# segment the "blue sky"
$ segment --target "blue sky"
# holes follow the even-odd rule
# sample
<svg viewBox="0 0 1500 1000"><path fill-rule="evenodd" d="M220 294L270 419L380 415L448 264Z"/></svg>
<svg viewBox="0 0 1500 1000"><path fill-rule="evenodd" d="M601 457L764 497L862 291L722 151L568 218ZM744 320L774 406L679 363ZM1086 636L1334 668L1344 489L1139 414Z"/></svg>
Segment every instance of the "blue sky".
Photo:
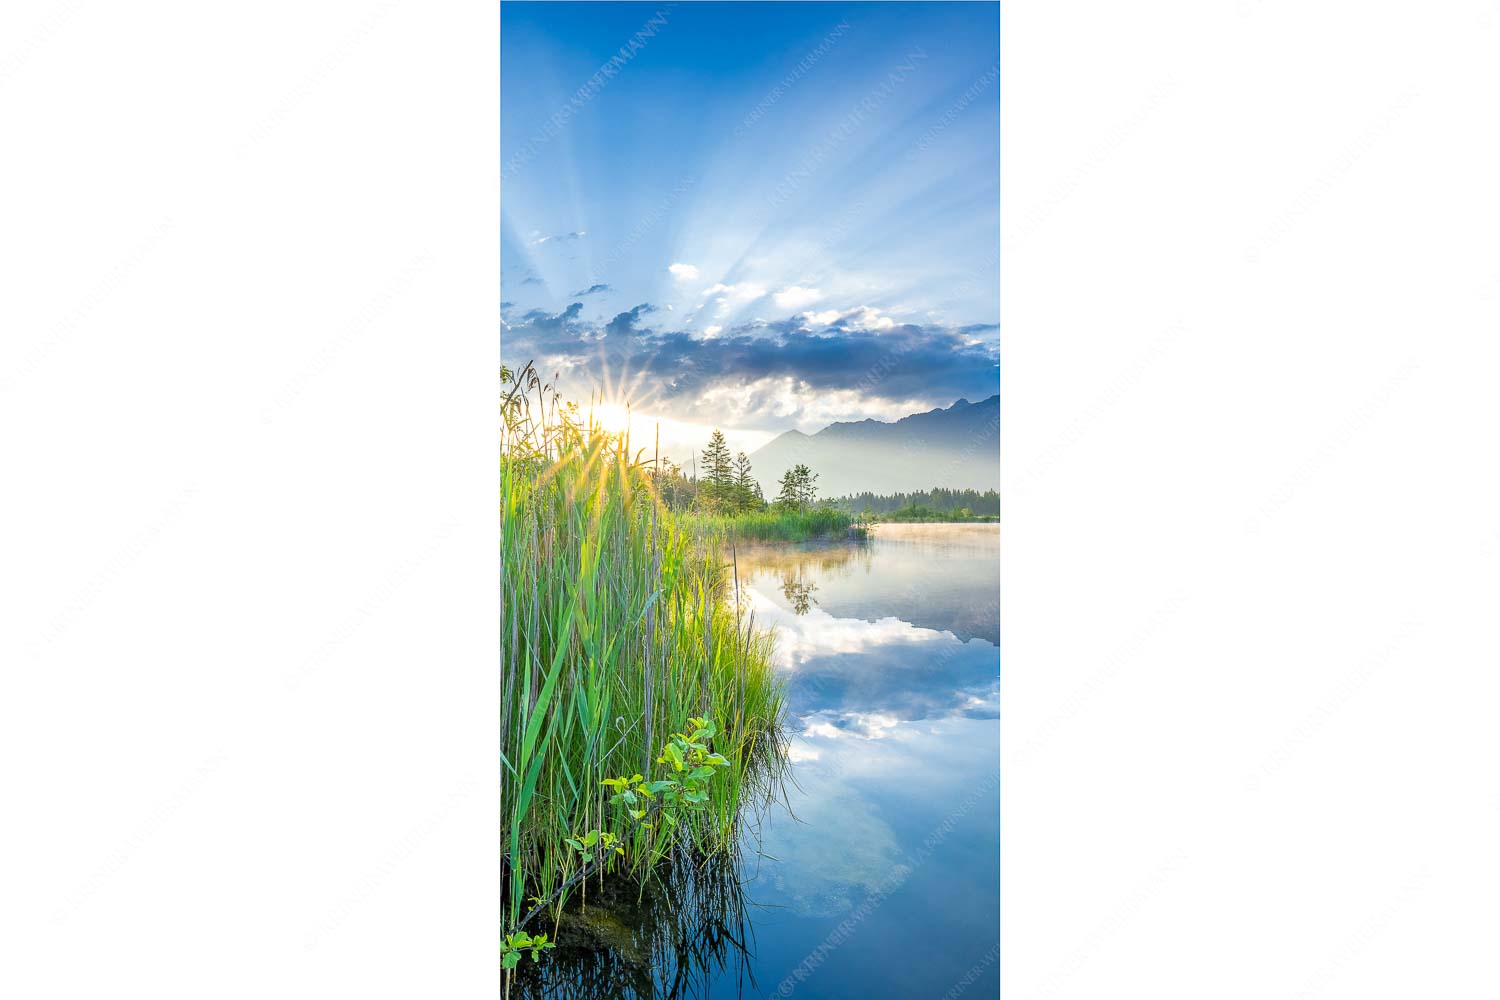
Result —
<svg viewBox="0 0 1500 1000"><path fill-rule="evenodd" d="M749 450L789 427L812 432L834 420L894 417L998 393L999 6L981 3L508 3L502 3L502 356L508 365L534 359L580 401L597 392L617 423L627 402L635 411L634 429L661 422L664 442L692 441L703 427L722 426L734 446Z"/></svg>

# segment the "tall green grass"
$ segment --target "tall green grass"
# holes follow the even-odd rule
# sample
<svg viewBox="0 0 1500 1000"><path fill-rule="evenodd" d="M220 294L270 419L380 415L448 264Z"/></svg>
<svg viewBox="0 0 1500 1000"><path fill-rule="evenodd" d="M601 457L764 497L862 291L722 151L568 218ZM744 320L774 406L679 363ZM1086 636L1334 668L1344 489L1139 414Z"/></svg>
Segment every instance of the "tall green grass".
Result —
<svg viewBox="0 0 1500 1000"><path fill-rule="evenodd" d="M831 508L815 508L805 511L769 511L728 514L693 513L685 516L684 522L700 531L710 532L733 540L754 541L799 542L825 537L863 537L865 530L849 512Z"/></svg>
<svg viewBox="0 0 1500 1000"><path fill-rule="evenodd" d="M770 665L771 636L737 608L737 587L718 536L708 525L685 529L653 495L646 467L630 456L628 442L594 427L539 380L529 366L513 378L502 372L502 721L503 912L511 930L546 912L556 921L569 894L584 893L595 872L645 876L671 851L716 854L733 846L742 803L771 792L779 773L783 690ZM637 822L610 804L604 778L662 775L661 746L692 717L710 717L719 728L712 747L731 761L712 779L710 801L667 822ZM589 866L565 840L596 828L621 836L625 854L603 853Z"/></svg>

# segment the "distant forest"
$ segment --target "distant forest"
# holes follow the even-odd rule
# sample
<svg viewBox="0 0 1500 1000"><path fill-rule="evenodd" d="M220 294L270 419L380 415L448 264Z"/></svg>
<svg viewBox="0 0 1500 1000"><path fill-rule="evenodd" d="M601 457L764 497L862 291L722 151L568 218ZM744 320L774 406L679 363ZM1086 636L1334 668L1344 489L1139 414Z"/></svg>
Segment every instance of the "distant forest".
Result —
<svg viewBox="0 0 1500 1000"><path fill-rule="evenodd" d="M997 515L1001 514L999 492L993 489L987 490L935 488L929 491L901 492L890 494L878 494L865 491L824 501L856 515L867 509L875 515L887 514L903 509L919 507L946 512L965 508L972 515Z"/></svg>

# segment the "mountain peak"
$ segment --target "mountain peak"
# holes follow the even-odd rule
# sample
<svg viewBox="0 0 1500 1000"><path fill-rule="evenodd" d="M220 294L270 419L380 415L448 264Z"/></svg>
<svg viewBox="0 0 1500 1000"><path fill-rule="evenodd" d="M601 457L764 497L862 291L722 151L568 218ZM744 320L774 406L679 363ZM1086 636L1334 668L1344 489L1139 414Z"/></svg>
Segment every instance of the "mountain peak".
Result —
<svg viewBox="0 0 1500 1000"><path fill-rule="evenodd" d="M806 463L819 475L819 493L826 496L845 495L867 490L878 493L933 488L998 488L998 393L978 404L959 398L951 406L908 415L890 422L873 419L833 423L811 435L790 429L750 455L757 477L768 491L793 464Z"/></svg>

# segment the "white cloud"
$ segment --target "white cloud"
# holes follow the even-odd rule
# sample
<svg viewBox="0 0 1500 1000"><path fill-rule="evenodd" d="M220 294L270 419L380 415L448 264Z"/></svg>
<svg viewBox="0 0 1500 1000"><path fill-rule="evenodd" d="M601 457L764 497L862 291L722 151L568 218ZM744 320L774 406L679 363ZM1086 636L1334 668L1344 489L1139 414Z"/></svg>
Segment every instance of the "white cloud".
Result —
<svg viewBox="0 0 1500 1000"><path fill-rule="evenodd" d="M845 318L853 328L868 330L885 330L893 328L896 324L894 320L887 316L883 316L880 309L866 306L860 306L845 314Z"/></svg>
<svg viewBox="0 0 1500 1000"><path fill-rule="evenodd" d="M691 264L675 262L669 265L668 270L674 277L679 282L694 280L698 278L699 274L698 268Z"/></svg>
<svg viewBox="0 0 1500 1000"><path fill-rule="evenodd" d="M711 325L705 328L704 333L705 338L711 339L719 334L723 328L721 325Z"/></svg>
<svg viewBox="0 0 1500 1000"><path fill-rule="evenodd" d="M777 306L786 309L801 309L819 301L824 297L820 289L790 286L774 294L774 300Z"/></svg>
<svg viewBox="0 0 1500 1000"><path fill-rule="evenodd" d="M877 307L861 306L847 311L829 310L801 314L802 318L812 325L827 326L837 321L843 320L845 326L852 329L871 331L891 330L896 324L895 320L885 315Z"/></svg>

